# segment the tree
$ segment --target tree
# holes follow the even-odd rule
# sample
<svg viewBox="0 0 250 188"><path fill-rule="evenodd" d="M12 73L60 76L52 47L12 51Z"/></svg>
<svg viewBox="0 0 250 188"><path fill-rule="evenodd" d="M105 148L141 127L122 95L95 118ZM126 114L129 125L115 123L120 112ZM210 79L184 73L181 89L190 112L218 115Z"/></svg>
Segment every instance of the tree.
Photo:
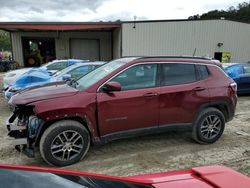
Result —
<svg viewBox="0 0 250 188"><path fill-rule="evenodd" d="M0 51L11 51L11 47L10 34L8 32L1 30L0 31Z"/></svg>
<svg viewBox="0 0 250 188"><path fill-rule="evenodd" d="M202 20L209 19L219 19L223 17L223 18L231 20L246 22L250 23L250 2L244 2L237 5L239 6L236 7L232 6L230 7L226 10L213 10L208 12L201 15L197 15L191 16L187 19L198 19Z"/></svg>

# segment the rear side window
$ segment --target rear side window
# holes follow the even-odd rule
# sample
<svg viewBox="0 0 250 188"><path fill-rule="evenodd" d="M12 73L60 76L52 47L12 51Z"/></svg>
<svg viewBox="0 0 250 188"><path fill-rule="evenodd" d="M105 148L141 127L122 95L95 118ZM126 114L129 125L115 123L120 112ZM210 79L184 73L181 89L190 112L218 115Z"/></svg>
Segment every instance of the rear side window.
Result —
<svg viewBox="0 0 250 188"><path fill-rule="evenodd" d="M250 74L250 65L244 65L244 74Z"/></svg>
<svg viewBox="0 0 250 188"><path fill-rule="evenodd" d="M162 64L162 74L161 85L165 86L172 85L184 84L194 82L196 81L196 76L195 65L191 64L177 63L164 63L166 64Z"/></svg>
<svg viewBox="0 0 250 188"><path fill-rule="evenodd" d="M68 61L61 61L59 62L55 62L47 66L47 70L59 70L59 71L67 67L68 65Z"/></svg>
<svg viewBox="0 0 250 188"><path fill-rule="evenodd" d="M197 71L197 80L201 80L207 78L209 75L208 69L207 69L206 65L196 65Z"/></svg>

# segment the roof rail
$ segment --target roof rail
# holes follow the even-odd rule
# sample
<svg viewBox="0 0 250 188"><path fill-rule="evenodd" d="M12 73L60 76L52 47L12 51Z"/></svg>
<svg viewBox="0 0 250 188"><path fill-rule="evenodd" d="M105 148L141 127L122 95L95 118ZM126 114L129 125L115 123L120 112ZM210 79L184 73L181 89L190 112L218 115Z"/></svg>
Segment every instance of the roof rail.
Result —
<svg viewBox="0 0 250 188"><path fill-rule="evenodd" d="M192 56L143 56L138 59L151 58L181 58L190 59L194 59L209 60L213 60L213 58L206 57Z"/></svg>

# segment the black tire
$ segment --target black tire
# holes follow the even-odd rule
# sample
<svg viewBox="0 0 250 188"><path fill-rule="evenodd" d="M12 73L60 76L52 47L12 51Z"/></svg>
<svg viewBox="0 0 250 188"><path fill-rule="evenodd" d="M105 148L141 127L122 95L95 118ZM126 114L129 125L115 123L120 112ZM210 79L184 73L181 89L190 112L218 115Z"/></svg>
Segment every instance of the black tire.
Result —
<svg viewBox="0 0 250 188"><path fill-rule="evenodd" d="M41 64L40 60L37 56L33 55L31 56L29 56L26 61L28 67L39 67Z"/></svg>
<svg viewBox="0 0 250 188"><path fill-rule="evenodd" d="M209 107L201 112L198 116L193 125L192 138L197 142L201 144L210 144L215 142L220 138L224 131L225 125L225 118L222 112L215 108L211 107ZM210 121L211 123L208 122ZM209 136L210 134L210 138Z"/></svg>
<svg viewBox="0 0 250 188"><path fill-rule="evenodd" d="M81 160L86 154L89 148L90 144L90 136L88 130L80 123L75 121L69 120L63 120L57 122L53 124L48 128L46 129L41 138L39 147L41 155L44 161L51 165L58 166L65 166L73 164ZM65 161L64 157L68 158ZM73 156L68 157L71 154ZM72 137L69 139L70 135Z"/></svg>

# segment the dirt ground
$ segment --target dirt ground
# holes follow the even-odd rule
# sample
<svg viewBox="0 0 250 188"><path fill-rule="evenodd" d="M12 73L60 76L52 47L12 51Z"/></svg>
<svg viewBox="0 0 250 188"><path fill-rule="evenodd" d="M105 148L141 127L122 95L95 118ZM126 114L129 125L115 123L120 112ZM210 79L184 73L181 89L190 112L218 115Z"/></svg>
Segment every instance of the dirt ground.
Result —
<svg viewBox="0 0 250 188"><path fill-rule="evenodd" d="M250 176L250 96L241 96L238 103L236 115L234 119L226 125L225 132L219 141L211 145L200 145L194 142L190 137L190 133L180 132L169 132L165 134L128 139L111 142L103 146L92 146L87 155L81 162L64 168L81 170L98 173L113 175L125 176L145 173L166 171L182 169L186 169L195 166L218 164L223 164L243 173ZM37 152L36 158L31 159L16 151L10 143L5 126L5 120L10 115L10 111L4 98L1 92L0 97L0 163L4 163L26 165L47 166L43 161ZM2 84L2 74L0 74L0 84Z"/></svg>

